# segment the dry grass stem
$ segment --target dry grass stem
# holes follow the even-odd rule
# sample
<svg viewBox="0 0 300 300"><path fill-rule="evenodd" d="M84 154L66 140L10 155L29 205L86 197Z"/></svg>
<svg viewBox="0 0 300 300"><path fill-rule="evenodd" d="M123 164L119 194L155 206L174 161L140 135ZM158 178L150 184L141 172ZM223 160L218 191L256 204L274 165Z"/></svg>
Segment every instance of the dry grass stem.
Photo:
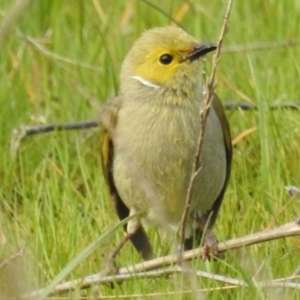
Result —
<svg viewBox="0 0 300 300"><path fill-rule="evenodd" d="M53 52L42 46L38 40L24 35L20 35L19 38L22 39L31 45L45 56L52 59L73 65L85 68L90 70L103 72L102 71L104 70L102 68L76 61Z"/></svg>
<svg viewBox="0 0 300 300"><path fill-rule="evenodd" d="M32 0L17 0L19 1L15 1L14 5L11 8L5 15L0 25L0 45L2 44L9 31L13 26L17 20L24 12L26 8Z"/></svg>
<svg viewBox="0 0 300 300"><path fill-rule="evenodd" d="M203 139L205 130L207 117L209 113L210 108L213 94L215 86L215 77L218 64L221 53L221 49L225 35L227 31L229 24L229 19L232 6L233 0L228 0L227 7L222 26L217 46L215 55L213 57L213 61L212 70L204 94L204 99L200 111L200 126L199 133L196 150L194 158L193 165L185 202L185 206L179 228L179 236L180 240L179 249L179 256L181 256L183 251L183 247L185 238L185 229L191 201L195 180L197 175L201 169L200 156L203 143Z"/></svg>
<svg viewBox="0 0 300 300"><path fill-rule="evenodd" d="M143 2L150 7L151 7L159 12L166 17L174 24L176 24L176 26L183 28L179 22L168 13L162 9L161 9L160 5L156 5L149 1L145 0L141 0L141 2Z"/></svg>
<svg viewBox="0 0 300 300"><path fill-rule="evenodd" d="M23 256L25 252L25 249L24 248L20 250L16 253L12 255L2 262L0 264L0 270L4 268L6 266L11 262L18 258Z"/></svg>

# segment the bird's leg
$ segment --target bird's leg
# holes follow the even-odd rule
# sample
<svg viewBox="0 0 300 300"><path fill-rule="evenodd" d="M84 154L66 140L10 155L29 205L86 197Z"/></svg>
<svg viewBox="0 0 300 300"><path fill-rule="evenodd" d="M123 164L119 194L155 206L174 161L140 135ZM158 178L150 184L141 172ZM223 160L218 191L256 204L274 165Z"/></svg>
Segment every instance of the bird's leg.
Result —
<svg viewBox="0 0 300 300"><path fill-rule="evenodd" d="M203 216L199 216L201 217L197 218L197 223L201 230L202 229L204 235L203 242L203 247L202 258L203 260L210 259L212 255L213 256L215 257L219 257L218 242L218 241L209 225L209 219Z"/></svg>
<svg viewBox="0 0 300 300"><path fill-rule="evenodd" d="M139 228L141 226L140 219L141 218L137 217L133 219L132 219L128 222L126 231L125 235L121 241L117 246L112 252L107 259L106 266L106 273L113 274L117 274L118 272L118 268L116 262L116 258L119 253L124 246L131 238ZM138 211L134 208L131 208L129 214L130 216L136 213Z"/></svg>
<svg viewBox="0 0 300 300"><path fill-rule="evenodd" d="M126 233L122 240L121 241L109 256L109 260L115 260L117 256L121 250L127 242L131 238L132 234L129 234L127 231Z"/></svg>
<svg viewBox="0 0 300 300"><path fill-rule="evenodd" d="M123 247L131 237L131 234L126 233L123 239L122 240L108 257L105 263L104 269L101 272L102 276L106 276L115 275L119 273L119 269L116 263L116 258L119 253ZM109 283L109 285L113 290L115 286L114 283Z"/></svg>
<svg viewBox="0 0 300 300"><path fill-rule="evenodd" d="M204 239L203 250L202 255L202 259L204 260L209 259L212 257L210 256L219 257L220 254L218 248L218 241L211 229L206 229Z"/></svg>

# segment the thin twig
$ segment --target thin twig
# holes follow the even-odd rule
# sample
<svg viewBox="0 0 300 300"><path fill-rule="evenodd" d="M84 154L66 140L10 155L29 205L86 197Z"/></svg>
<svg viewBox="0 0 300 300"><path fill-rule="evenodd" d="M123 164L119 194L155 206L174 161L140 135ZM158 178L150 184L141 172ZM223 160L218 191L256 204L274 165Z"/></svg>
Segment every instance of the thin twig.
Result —
<svg viewBox="0 0 300 300"><path fill-rule="evenodd" d="M292 101L294 102L276 103L277 102L266 103L266 106L270 109L272 110L281 109L300 110L300 101ZM228 110L232 110L236 109L245 111L252 110L258 110L258 106L254 104L247 103L231 102L226 102L224 105L225 109Z"/></svg>
<svg viewBox="0 0 300 300"><path fill-rule="evenodd" d="M189 212L190 205L196 177L201 169L200 157L203 143L204 134L205 132L206 122L210 109L213 94L215 85L215 77L221 52L223 41L229 25L229 19L233 0L228 0L227 7L218 42L215 55L213 57L213 64L211 73L208 81L207 86L204 92L204 99L200 111L200 128L197 143L196 150L194 158L192 170L186 197L184 210L180 224L179 229L179 236L180 240L179 249L179 255L182 255L184 242L185 238L185 232L186 224Z"/></svg>
<svg viewBox="0 0 300 300"><path fill-rule="evenodd" d="M16 253L12 255L2 262L0 264L0 270L2 269L12 261L24 255L25 251L25 248L24 248L20 250Z"/></svg>
<svg viewBox="0 0 300 300"><path fill-rule="evenodd" d="M77 279L57 285L52 294L56 293L61 294L79 288L84 289L97 284L120 282L138 277L145 278L155 276L155 272L147 272L152 270L170 266L172 266L178 262L178 255L171 255L162 257L130 266L120 268L118 274L114 276L103 276L103 273L99 273L88 276L82 279ZM281 238L300 235L300 217L296 221L290 222L276 228L259 232L224 242L218 244L218 251L221 253L229 250L241 248L256 244ZM183 260L188 261L202 256L205 249L203 248L194 249L183 253ZM225 281L229 283L230 279L226 277L222 276L222 278L205 272L199 271L198 275L208 278ZM35 299L45 291L42 289L23 296L21 299ZM298 285L290 283L288 284L284 282L282 286L298 288L299 290L299 283ZM161 274L166 274L167 270L163 270ZM174 270L181 270L177 266Z"/></svg>
<svg viewBox="0 0 300 300"><path fill-rule="evenodd" d="M156 10L162 14L162 15L166 17L175 24L179 27L183 29L185 28L175 19L175 17L174 19L170 13L168 13L162 9L160 5L156 5L152 3L149 1L145 0L141 0L141 2L143 2L150 7L154 8Z"/></svg>
<svg viewBox="0 0 300 300"><path fill-rule="evenodd" d="M100 124L100 122L94 121L84 121L80 122L77 122L64 124L48 125L44 125L36 127L26 127L24 128L27 136L42 132L45 133L52 131L75 130L73 129L87 129L95 127L98 127Z"/></svg>
<svg viewBox="0 0 300 300"><path fill-rule="evenodd" d="M63 124L51 124L31 126L27 125L22 125L14 129L12 133L10 144L11 145L10 149L12 154L16 153L21 142L28 136L34 135L42 133L47 133L55 131L74 130L79 130L88 129L101 126L101 121L88 120L87 121L75 122ZM255 105L247 103L240 103L228 102L224 104L225 109L230 110L234 109L247 111L258 110L258 107ZM295 101L293 102L279 104L281 103L272 103L268 104L268 108L273 110L277 109L281 109L300 110L300 101Z"/></svg>
<svg viewBox="0 0 300 300"><path fill-rule="evenodd" d="M15 154L18 149L21 142L28 136L37 134L42 133L46 133L54 131L72 130L83 129L87 129L96 127L100 126L100 122L91 120L93 121L86 121L70 123L62 124L52 124L33 126L22 125L17 128L13 129L10 142L10 152L11 154Z"/></svg>
<svg viewBox="0 0 300 300"><path fill-rule="evenodd" d="M280 278L273 280L275 282L294 282L297 278L299 281L300 277L300 272L299 274L300 270L299 271L300 267L300 266L297 266L297 268L293 274L293 275L288 277Z"/></svg>

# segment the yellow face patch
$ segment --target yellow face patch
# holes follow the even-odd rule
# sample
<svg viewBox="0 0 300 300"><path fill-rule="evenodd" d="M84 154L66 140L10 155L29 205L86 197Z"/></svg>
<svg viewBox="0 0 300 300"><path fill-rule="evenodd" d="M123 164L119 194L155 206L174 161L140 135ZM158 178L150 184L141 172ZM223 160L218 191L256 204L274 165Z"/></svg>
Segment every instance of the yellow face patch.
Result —
<svg viewBox="0 0 300 300"><path fill-rule="evenodd" d="M150 52L145 56L143 63L138 64L134 66L134 73L139 76L151 82L156 84L163 85L171 80L172 77L178 68L180 68L182 61L184 57L179 51L165 51L162 49L158 49Z"/></svg>

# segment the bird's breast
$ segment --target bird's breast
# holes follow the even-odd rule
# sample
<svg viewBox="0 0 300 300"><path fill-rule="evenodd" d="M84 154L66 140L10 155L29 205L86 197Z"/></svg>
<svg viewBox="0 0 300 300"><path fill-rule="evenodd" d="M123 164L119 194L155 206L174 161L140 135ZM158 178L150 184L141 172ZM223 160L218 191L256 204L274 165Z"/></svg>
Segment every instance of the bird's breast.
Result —
<svg viewBox="0 0 300 300"><path fill-rule="evenodd" d="M130 102L121 108L119 113L114 142L114 156L113 171L115 183L121 198L128 207L147 210L146 219L153 223L165 222L176 226L181 218L184 207L188 186L191 175L193 162L200 128L199 109L199 104L184 106L155 105L144 103L140 105ZM200 213L205 213L211 206L220 192L225 180L225 171L226 167L225 150L222 128L215 112L211 109L207 120L200 162L201 169L196 179L194 191L192 198L191 209L196 210Z"/></svg>

